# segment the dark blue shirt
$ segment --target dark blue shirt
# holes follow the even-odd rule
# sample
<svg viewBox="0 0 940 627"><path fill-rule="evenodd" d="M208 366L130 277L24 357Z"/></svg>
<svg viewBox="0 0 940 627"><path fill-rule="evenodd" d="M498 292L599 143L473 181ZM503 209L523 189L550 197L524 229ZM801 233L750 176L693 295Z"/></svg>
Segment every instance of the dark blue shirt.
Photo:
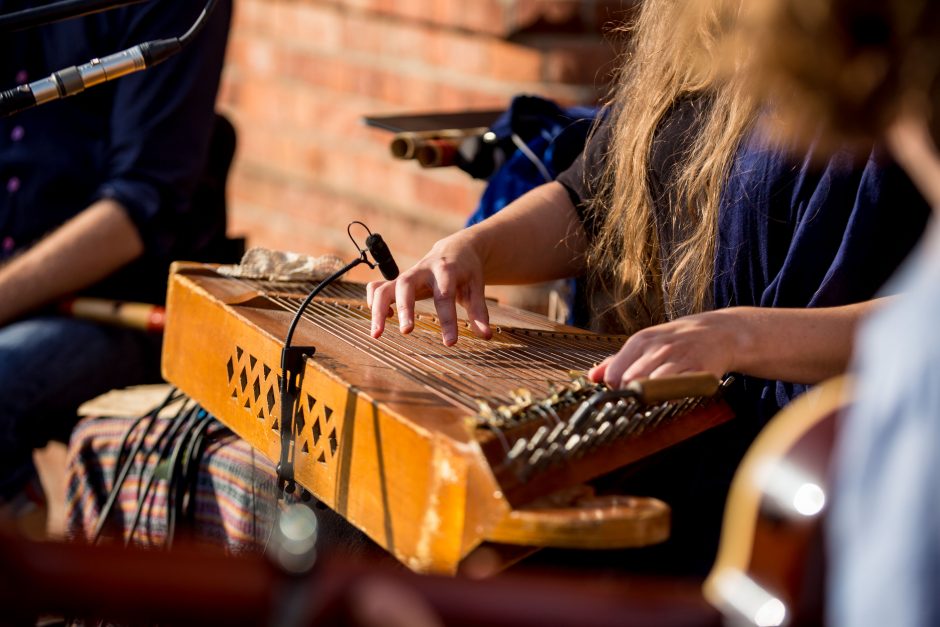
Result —
<svg viewBox="0 0 940 627"><path fill-rule="evenodd" d="M207 26L187 49L157 67L89 89L74 97L42 105L0 121L0 260L24 249L99 199L111 198L123 205L145 244L145 257L100 286L105 296L159 301L166 288L155 268L165 269L170 259L187 256L206 239L207 220L193 220L192 193L205 165L231 11L231 0L220 0ZM152 39L179 36L191 26L204 5L199 0L161 0L15 33L0 34L0 90L36 80L64 67L81 64ZM0 0L0 12L8 13L37 3L25 0Z"/></svg>
<svg viewBox="0 0 940 627"><path fill-rule="evenodd" d="M844 152L824 157L811 150L800 159L772 146L755 131L739 145L720 200L712 298L714 306L819 307L850 304L872 298L922 236L930 209L904 173L877 148L865 156ZM767 420L807 386L737 375L729 396L738 418L658 455L616 488L620 492L658 496L673 507L672 539L649 557L653 570L664 564L679 571L703 575L713 562L726 492L739 460ZM652 149L649 185L661 242L671 242L669 189L676 168L695 133L697 101L683 101L661 123ZM559 178L582 211L605 157L609 133L602 128L579 161ZM590 236L598 226L590 218L584 224Z"/></svg>

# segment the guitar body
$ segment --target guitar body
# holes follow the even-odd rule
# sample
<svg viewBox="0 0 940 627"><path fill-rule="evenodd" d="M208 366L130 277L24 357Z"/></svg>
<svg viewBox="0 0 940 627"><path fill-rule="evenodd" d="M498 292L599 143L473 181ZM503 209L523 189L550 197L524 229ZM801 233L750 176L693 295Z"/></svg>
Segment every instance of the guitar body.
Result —
<svg viewBox="0 0 940 627"><path fill-rule="evenodd" d="M752 445L735 476L728 498L718 557L704 587L704 593L710 602L736 621L754 625L815 625L823 623L824 566L823 522L830 495L829 467L840 414L848 404L850 384L847 378L843 377L825 382L794 401L771 421Z"/></svg>

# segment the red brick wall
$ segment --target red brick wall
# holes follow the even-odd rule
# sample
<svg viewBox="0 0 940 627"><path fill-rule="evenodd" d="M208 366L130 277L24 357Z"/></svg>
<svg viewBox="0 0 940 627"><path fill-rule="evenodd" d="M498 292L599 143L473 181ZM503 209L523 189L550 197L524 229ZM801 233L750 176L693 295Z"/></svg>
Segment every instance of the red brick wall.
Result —
<svg viewBox="0 0 940 627"><path fill-rule="evenodd" d="M606 25L620 20L631 0L238 0L219 105L238 128L239 146L230 186L230 233L247 236L250 244L314 254L330 252L349 259L354 253L345 233L348 221L359 219L384 235L402 267L410 266L440 237L459 228L478 200L483 184L454 169L423 170L414 162L393 161L388 152L389 134L362 125L362 115L503 107L517 93L537 93L568 103L596 101L611 68L612 46L601 34Z"/></svg>

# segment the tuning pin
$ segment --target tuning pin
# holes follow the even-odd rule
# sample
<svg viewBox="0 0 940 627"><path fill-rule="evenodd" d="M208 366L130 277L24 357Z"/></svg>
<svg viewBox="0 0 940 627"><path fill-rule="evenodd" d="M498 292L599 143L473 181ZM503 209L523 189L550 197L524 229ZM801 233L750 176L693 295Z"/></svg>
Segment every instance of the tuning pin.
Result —
<svg viewBox="0 0 940 627"><path fill-rule="evenodd" d="M475 399L477 404L478 410L479 415L485 418L490 418L494 417L494 413L492 408L488 402L482 399Z"/></svg>
<svg viewBox="0 0 940 627"><path fill-rule="evenodd" d="M560 422L555 426L549 434L547 440L550 443L554 443L562 434L565 430L567 424Z"/></svg>
<svg viewBox="0 0 940 627"><path fill-rule="evenodd" d="M507 455L507 459L510 461L517 459L527 448L527 442L526 438L519 438L514 444Z"/></svg>
<svg viewBox="0 0 940 627"><path fill-rule="evenodd" d="M511 391L509 396L518 403L527 405L533 403L533 396L531 391L525 388L518 388Z"/></svg>
<svg viewBox="0 0 940 627"><path fill-rule="evenodd" d="M614 429L610 421L606 421L598 426L596 443L598 446L603 445L610 441L614 434Z"/></svg>
<svg viewBox="0 0 940 627"><path fill-rule="evenodd" d="M536 431L529 440L527 447L530 451L535 449L541 445L542 441L548 434L549 430L546 426L542 425Z"/></svg>
<svg viewBox="0 0 940 627"><path fill-rule="evenodd" d="M505 405L501 405L495 409L496 415L505 422L511 421L513 418L515 413L514 408Z"/></svg>
<svg viewBox="0 0 940 627"><path fill-rule="evenodd" d="M614 424L612 438L617 438L624 434L627 430L630 425L631 421L630 417L624 415L620 415L617 419Z"/></svg>
<svg viewBox="0 0 940 627"><path fill-rule="evenodd" d="M557 462L564 457L562 448L557 442L552 444L545 449L545 453L534 465L533 471L541 471L546 467Z"/></svg>

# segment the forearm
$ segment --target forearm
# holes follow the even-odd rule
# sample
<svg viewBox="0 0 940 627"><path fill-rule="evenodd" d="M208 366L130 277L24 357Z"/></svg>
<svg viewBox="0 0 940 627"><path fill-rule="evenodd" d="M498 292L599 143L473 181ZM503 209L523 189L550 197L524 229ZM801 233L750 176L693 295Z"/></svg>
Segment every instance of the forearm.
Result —
<svg viewBox="0 0 940 627"><path fill-rule="evenodd" d="M136 228L120 205L110 200L103 200L96 203L54 231L41 241L0 268L0 325L68 294L94 284L136 258L143 252L143 244Z"/></svg>
<svg viewBox="0 0 940 627"><path fill-rule="evenodd" d="M858 324L886 299L879 299L840 307L796 309L745 307L732 307L679 318L670 322L646 328L632 335L618 352L591 369L589 376L596 381L603 381L612 387L620 387L639 377L659 377L692 372L708 372L718 376L734 372L765 379L812 384L844 372L850 360Z"/></svg>
<svg viewBox="0 0 940 627"><path fill-rule="evenodd" d="M839 307L794 309L776 308L738 307L712 313L727 317L728 328L735 329L735 350L731 370L762 378L800 383L815 383L844 372L847 368L852 355L854 342L859 322L883 304L885 298Z"/></svg>
<svg viewBox="0 0 940 627"><path fill-rule="evenodd" d="M455 235L471 242L483 265L483 276L485 284L517 284L538 282L573 276L582 271L587 243L582 225L567 193L559 183L551 183L541 186L524 195L487 220Z"/></svg>

